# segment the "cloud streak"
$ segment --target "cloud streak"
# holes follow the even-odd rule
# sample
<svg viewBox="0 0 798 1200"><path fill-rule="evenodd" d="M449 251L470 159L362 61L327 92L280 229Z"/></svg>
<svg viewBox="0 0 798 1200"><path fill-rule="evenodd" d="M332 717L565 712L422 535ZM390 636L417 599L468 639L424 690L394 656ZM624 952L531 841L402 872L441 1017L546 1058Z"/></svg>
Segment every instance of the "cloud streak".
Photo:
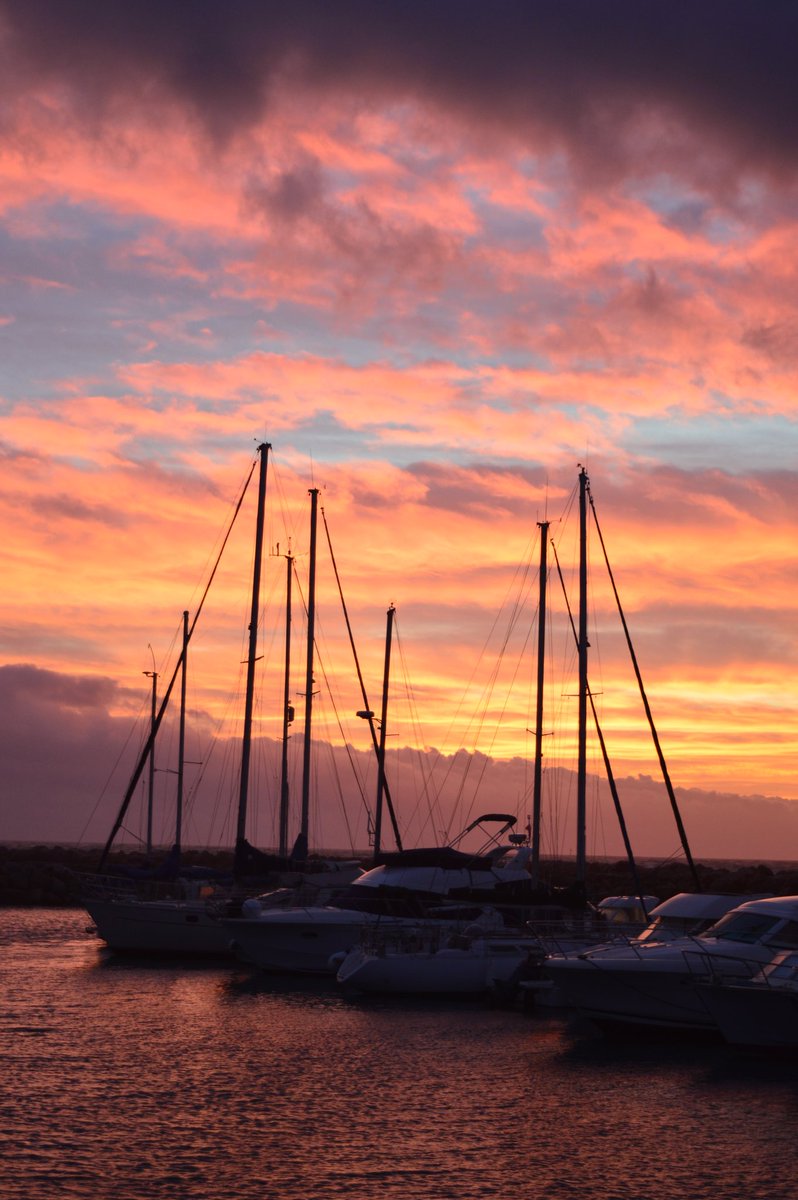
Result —
<svg viewBox="0 0 798 1200"><path fill-rule="evenodd" d="M789 4L708 3L566 0L553 4L341 0L338 4L203 3L0 2L0 252L2 656L20 706L49 728L72 804L78 761L60 751L76 719L62 681L112 681L94 714L106 743L118 738L152 660L170 662L182 610L193 609L257 441L274 442L266 537L271 552L290 544L307 579L307 488L320 486L369 679L381 679L385 608L396 602L406 680L420 711L394 707L396 745L527 761L537 523L547 516L572 589L575 465L587 463L605 536L678 785L704 792L797 796L794 686L796 354L795 13ZM253 524L250 512L237 531L192 662L193 708L233 737L227 698L240 673ZM621 772L635 778L651 771L609 590L597 577L591 588L591 671ZM319 567L325 669L340 690L340 713L360 709L329 567ZM263 737L276 736L283 562L271 553L266 568ZM572 725L572 650L561 638L549 725ZM497 647L516 602L511 652L499 668ZM358 740L330 711L327 741Z"/></svg>
<svg viewBox="0 0 798 1200"><path fill-rule="evenodd" d="M585 172L603 177L641 165L671 170L690 142L711 137L716 161L704 164L708 172L795 169L793 59L798 23L790 3L771 4L767 20L741 0L694 5L682 0L666 5L641 5L632 0L610 0L598 6L586 0L532 6L513 0L489 6L443 0L435 5L393 0L377 8L364 0L346 0L332 8L312 0L300 0L289 9L240 0L224 8L210 2L193 5L190 17L181 3L103 4L93 0L33 0L24 6L5 4L6 95L36 89L62 91L86 126L116 116L126 104L152 109L167 98L191 112L216 142L226 140L267 116L275 92L288 85L335 93L352 89L391 104L416 96L465 118L485 134L499 129L567 150Z"/></svg>

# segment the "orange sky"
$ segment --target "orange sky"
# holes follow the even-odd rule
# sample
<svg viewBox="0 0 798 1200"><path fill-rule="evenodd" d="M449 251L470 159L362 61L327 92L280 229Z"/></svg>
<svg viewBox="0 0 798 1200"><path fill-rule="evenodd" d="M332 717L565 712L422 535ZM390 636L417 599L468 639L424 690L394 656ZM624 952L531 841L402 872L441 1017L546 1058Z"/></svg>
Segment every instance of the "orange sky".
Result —
<svg viewBox="0 0 798 1200"><path fill-rule="evenodd" d="M150 651L165 670L182 608L193 609L258 441L272 443L268 546L292 544L300 580L307 574L307 488L320 487L373 705L379 695L386 607L396 604L400 643L391 708L391 745L529 758L535 635L537 521L549 517L575 604L575 485L584 462L672 776L678 788L798 800L795 685L796 477L795 165L776 56L740 22L709 65L710 25L694 18L680 65L662 51L661 21L680 29L681 7L628 25L631 8L613 1L591 43L589 9L568 0L586 22L581 40L549 17L510 4L486 31L477 6L467 6L457 47L442 40L413 3L389 39L378 15L361 14L348 39L324 22L243 10L221 28L182 27L178 8L140 5L140 23L69 20L57 6L2 7L4 131L0 152L0 235L2 659L6 713L8 837L46 838L57 802L60 829L101 837L115 802L92 791L145 704ZM191 703L198 728L227 714L244 652L252 512L246 508L192 654ZM596 570L591 587L591 678L617 774L652 775L657 770L607 589ZM322 699L319 735L368 750L331 572L319 558L319 651L347 719L343 733ZM546 720L550 764L570 766L575 674L561 612L553 611ZM268 560L265 585L262 734L278 734L283 561ZM202 34L219 48L216 75L195 79L191 43ZM739 854L756 846L762 808L737 809ZM301 732L302 623L297 613L294 693ZM90 778L83 773L97 720L108 733ZM500 669L495 658L516 599L522 605ZM71 67L55 48L71 38L81 51ZM32 757L46 772L23 794ZM531 564L523 596L516 592L519 568Z"/></svg>

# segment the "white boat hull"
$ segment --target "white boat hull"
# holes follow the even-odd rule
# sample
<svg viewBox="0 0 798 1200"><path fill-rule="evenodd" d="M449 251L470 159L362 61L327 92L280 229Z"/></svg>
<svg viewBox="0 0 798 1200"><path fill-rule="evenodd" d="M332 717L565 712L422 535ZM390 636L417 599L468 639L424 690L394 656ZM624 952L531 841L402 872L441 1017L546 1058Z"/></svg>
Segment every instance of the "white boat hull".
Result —
<svg viewBox="0 0 798 1200"><path fill-rule="evenodd" d="M708 1029L714 1027L714 1023L695 987L696 979L687 966L681 971L642 971L634 965L626 969L617 967L591 966L586 962L576 964L570 959L548 959L545 965L546 974L554 982L559 999L565 1006L577 1009L581 1014L600 1023L614 1023L680 1029Z"/></svg>
<svg viewBox="0 0 798 1200"><path fill-rule="evenodd" d="M342 986L364 992L399 994L479 994L487 992L499 985L508 984L523 971L538 948L537 942L504 941L497 939L494 943L478 942L468 947L445 946L435 951L396 952L376 953L364 948L357 948L349 953L339 968L337 979Z"/></svg>
<svg viewBox="0 0 798 1200"><path fill-rule="evenodd" d="M391 919L363 912L325 908L268 912L254 918L234 918L223 921L228 945L239 958L265 971L280 973L296 973L312 975L334 975L338 967L331 960L337 955L347 952L359 942L365 925Z"/></svg>
<svg viewBox="0 0 798 1200"><path fill-rule="evenodd" d="M158 954L224 956L232 957L229 935L221 920L209 913L203 901L165 901L109 900L84 900L84 906L92 919L98 935L111 950Z"/></svg>
<svg viewBox="0 0 798 1200"><path fill-rule="evenodd" d="M705 1005L725 1040L732 1045L765 1048L798 1048L798 992L791 988L784 988L763 983L742 983L736 984L709 984L699 986L698 990Z"/></svg>

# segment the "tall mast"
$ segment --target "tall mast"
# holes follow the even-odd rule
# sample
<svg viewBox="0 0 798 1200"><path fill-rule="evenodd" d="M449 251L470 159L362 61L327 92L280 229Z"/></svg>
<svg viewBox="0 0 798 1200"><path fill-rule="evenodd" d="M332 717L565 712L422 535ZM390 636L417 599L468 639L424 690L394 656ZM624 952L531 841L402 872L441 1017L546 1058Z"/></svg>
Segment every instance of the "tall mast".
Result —
<svg viewBox="0 0 798 1200"><path fill-rule="evenodd" d="M245 704L236 842L237 848L242 846L245 840L250 766L251 734L254 698L254 681L256 657L263 541L265 518L265 505L269 444L265 443L258 446L260 466L256 526L255 553L254 557L249 634Z"/></svg>
<svg viewBox="0 0 798 1200"><path fill-rule="evenodd" d="M580 489L579 500L580 531L579 538L579 628L578 651L578 744L577 785L576 875L577 881L584 883L586 876L586 736L588 684L587 673L588 651L587 628L587 518L586 495L588 479L586 469L581 466L579 478Z"/></svg>
<svg viewBox="0 0 798 1200"><path fill-rule="evenodd" d="M281 772L279 830L279 854L284 857L288 852L288 819L289 797L288 770L288 751L289 729L294 713L293 708L290 704L290 668L292 605L292 583L294 559L289 550L286 559L286 605L285 628L285 658Z"/></svg>
<svg viewBox="0 0 798 1200"><path fill-rule="evenodd" d="M539 574L538 632L536 713L532 829L531 835L532 853L531 875L533 884L537 885L539 877L542 776L542 739L546 622L547 550L549 521L538 522L541 540Z"/></svg>
<svg viewBox="0 0 798 1200"><path fill-rule="evenodd" d="M387 612L387 618L383 682L378 761L378 780L375 813L374 840L374 852L375 858L381 851L381 836L383 801L385 786L385 752L389 681L393 622L395 608L392 603Z"/></svg>
<svg viewBox="0 0 798 1200"><path fill-rule="evenodd" d="M189 611L183 611L183 624L181 690L178 749L177 789L176 808L175 845L178 854L181 848L184 786L185 723L186 709L187 659L189 636Z"/></svg>
<svg viewBox="0 0 798 1200"><path fill-rule="evenodd" d="M301 843L306 852L309 830L309 802L312 716L315 621L315 591L318 489L314 488L308 490L311 498L310 552L307 617L307 648L305 702L305 722L303 752L302 800L300 833Z"/></svg>
<svg viewBox="0 0 798 1200"><path fill-rule="evenodd" d="M146 850L148 858L152 853L153 819L155 760L155 737L157 706L157 681L158 677L153 654L153 671L144 671L144 675L152 679L150 739L147 819Z"/></svg>

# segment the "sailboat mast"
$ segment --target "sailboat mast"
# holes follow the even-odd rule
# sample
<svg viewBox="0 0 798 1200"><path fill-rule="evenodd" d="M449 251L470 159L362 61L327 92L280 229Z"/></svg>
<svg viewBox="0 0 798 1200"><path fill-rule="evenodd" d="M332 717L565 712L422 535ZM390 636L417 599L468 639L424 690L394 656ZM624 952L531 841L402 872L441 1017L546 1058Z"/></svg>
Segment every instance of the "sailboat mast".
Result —
<svg viewBox="0 0 798 1200"><path fill-rule="evenodd" d="M305 690L305 722L303 752L303 769L300 834L304 848L308 845L309 823L309 804L313 686L315 622L316 543L317 539L317 513L319 489L309 489L311 501L309 581L308 585L306 685Z"/></svg>
<svg viewBox="0 0 798 1200"><path fill-rule="evenodd" d="M290 705L290 665L291 643L292 601L292 586L294 559L290 552L286 556L286 605L285 628L285 657L282 744L280 802L279 829L279 854L284 857L288 851L288 819L289 797L288 770L288 752L289 728L293 715L293 711Z"/></svg>
<svg viewBox="0 0 798 1200"><path fill-rule="evenodd" d="M542 776L542 740L546 622L547 552L549 521L538 522L541 542L540 551L539 577L536 718L535 725L535 747L531 844L532 850L531 873L533 884L537 885L539 877Z"/></svg>
<svg viewBox="0 0 798 1200"><path fill-rule="evenodd" d="M378 760L378 780L375 813L374 838L374 852L375 858L381 851L381 836L383 801L385 786L385 751L390 667L393 623L395 608L393 604L389 608L387 614L384 667Z"/></svg>
<svg viewBox="0 0 798 1200"><path fill-rule="evenodd" d="M152 853L154 790L155 760L155 736L157 708L157 684L158 674L156 669L153 654L153 670L144 672L145 676L152 679L151 706L150 740L148 792L147 815L146 851L148 858Z"/></svg>
<svg viewBox="0 0 798 1200"><path fill-rule="evenodd" d="M579 515L580 519L579 536L579 627L578 650L578 751L577 776L576 880L584 884L586 877L586 740L588 684L587 675L588 654L587 625L587 513L586 498L588 478L585 468L581 466L579 478Z"/></svg>
<svg viewBox="0 0 798 1200"><path fill-rule="evenodd" d="M189 636L189 611L183 611L182 665L181 680L181 693L179 725L177 782L175 837L175 848L179 854L182 842L183 801L184 792L185 732L186 702L187 667L187 659Z"/></svg>
<svg viewBox="0 0 798 1200"><path fill-rule="evenodd" d="M269 444L265 442L258 447L260 467L256 525L256 535L251 598L245 705L236 843L239 847L245 840L251 750L251 733L254 698L254 680L256 660L260 586L262 565L263 536L265 520L265 505Z"/></svg>

